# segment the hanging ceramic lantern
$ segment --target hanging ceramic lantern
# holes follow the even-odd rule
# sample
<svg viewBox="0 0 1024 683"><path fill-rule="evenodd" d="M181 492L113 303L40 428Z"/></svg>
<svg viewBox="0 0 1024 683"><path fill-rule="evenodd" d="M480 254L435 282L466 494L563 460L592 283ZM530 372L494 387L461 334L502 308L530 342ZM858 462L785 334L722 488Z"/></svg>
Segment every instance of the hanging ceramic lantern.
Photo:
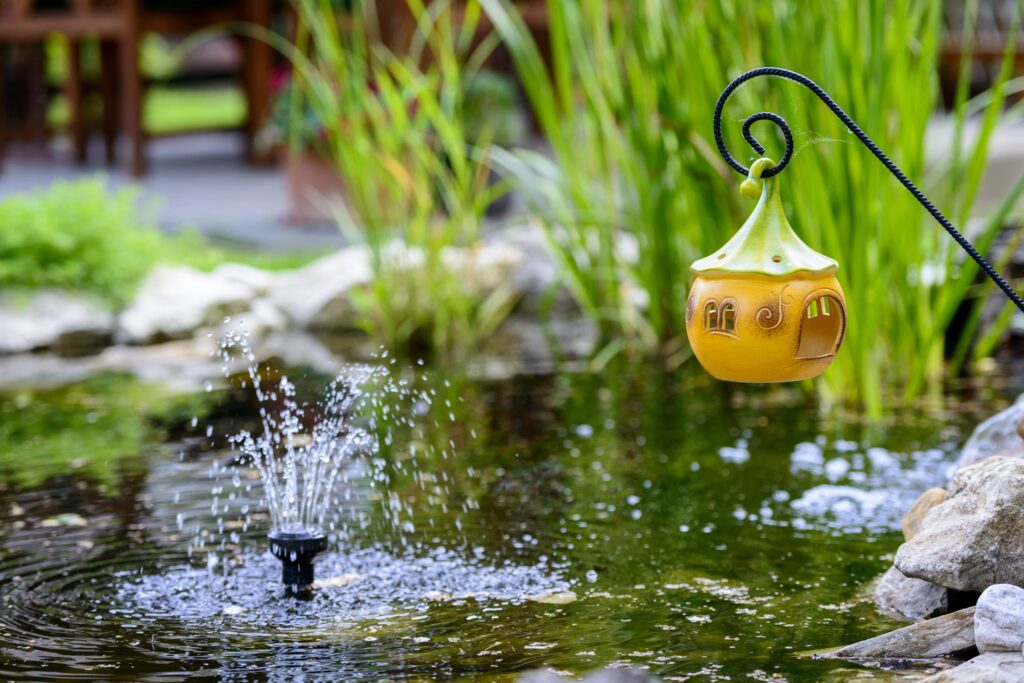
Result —
<svg viewBox="0 0 1024 683"><path fill-rule="evenodd" d="M693 263L691 270L696 276L687 301L686 328L690 344L701 365L717 379L738 382L786 382L812 378L822 373L832 362L843 340L846 327L846 312L844 295L835 275L837 262L811 249L799 238L787 220L781 204L777 176L761 179L761 174L775 163L764 157L751 164L750 175L741 188L745 195L760 196L756 208L738 232L718 251Z"/></svg>

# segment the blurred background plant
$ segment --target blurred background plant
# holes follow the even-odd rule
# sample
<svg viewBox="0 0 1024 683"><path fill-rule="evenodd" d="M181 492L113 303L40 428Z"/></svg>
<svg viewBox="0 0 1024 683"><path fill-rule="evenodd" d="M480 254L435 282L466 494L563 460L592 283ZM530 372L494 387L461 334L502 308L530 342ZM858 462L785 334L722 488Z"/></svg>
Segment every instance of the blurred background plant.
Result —
<svg viewBox="0 0 1024 683"><path fill-rule="evenodd" d="M58 182L46 191L9 197L0 202L0 286L22 288L51 286L95 293L116 304L124 303L153 264L159 259L165 240L138 206L138 193L128 188L109 193L103 180L97 177L73 182Z"/></svg>
<svg viewBox="0 0 1024 683"><path fill-rule="evenodd" d="M332 161L345 188L346 201L332 207L340 227L353 242L364 244L372 251L373 283L355 299L365 329L392 347L452 353L471 348L495 330L514 305L515 297L503 284L484 285L495 273L485 273L475 257L481 245L481 228L488 208L506 192L505 184L492 181L490 154L499 125L469 117L488 110L497 95L509 96L488 81L472 84L482 77L481 66L497 41L492 35L475 41L480 9L474 1L460 8L458 24L451 3L410 3L418 27L410 51L392 51L379 38L374 3L355 3L352 12L340 13L328 2L297 1L298 24L294 48L286 47L294 68L290 120L306 120L301 112L308 109L321 127L325 153ZM292 150L303 143L302 127L288 131ZM469 94L482 91L492 96L476 99ZM466 250L461 258L453 249Z"/></svg>
<svg viewBox="0 0 1024 683"><path fill-rule="evenodd" d="M939 103L936 69L942 24L941 3L916 0L821 3L772 2L752 6L727 0L703 3L701 11L665 0L636 4L609 2L549 3L551 70L513 6L505 0L481 0L515 61L526 93L555 158L524 151L500 155L501 167L533 198L574 295L585 312L599 324L609 350L660 351L674 366L689 356L682 337L689 262L719 247L750 212L734 190L740 179L718 157L710 131L711 113L722 88L741 71L761 65L781 65L807 74L824 87L912 178L922 178L926 170L926 128ZM939 392L944 375L944 333L962 304L981 305L973 263L961 268L962 254L883 167L859 146L833 143L854 141L821 103L794 83L772 81L749 84L737 92L726 112L726 142L741 159L754 154L738 134L742 118L759 110L776 111L785 117L796 133L797 155L783 181L784 200L792 222L809 245L841 260L840 277L849 300L850 323L843 351L821 382L828 395L880 412L886 391L902 391L905 400ZM966 225L986 163L990 136L1001 119L1014 46L1010 44L995 84L982 103L967 102L966 72L954 106L953 151L945 182L924 185L957 224ZM985 253L1023 187L1019 182L1005 204L972 236ZM964 138L970 112L981 120L970 148ZM970 49L963 54L964 71L970 66ZM769 138L769 154L782 152Z"/></svg>

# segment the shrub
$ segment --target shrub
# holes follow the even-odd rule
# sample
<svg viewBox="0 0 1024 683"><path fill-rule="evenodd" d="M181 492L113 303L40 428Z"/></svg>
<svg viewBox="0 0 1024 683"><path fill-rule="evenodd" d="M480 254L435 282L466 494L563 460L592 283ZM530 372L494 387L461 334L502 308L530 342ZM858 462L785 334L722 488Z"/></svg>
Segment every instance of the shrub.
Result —
<svg viewBox="0 0 1024 683"><path fill-rule="evenodd" d="M140 203L136 191L122 188L109 193L101 176L68 182L56 182L46 190L10 197L0 201L0 287L32 288L50 286L95 293L115 304L124 303L163 251L165 240L153 225L151 215Z"/></svg>

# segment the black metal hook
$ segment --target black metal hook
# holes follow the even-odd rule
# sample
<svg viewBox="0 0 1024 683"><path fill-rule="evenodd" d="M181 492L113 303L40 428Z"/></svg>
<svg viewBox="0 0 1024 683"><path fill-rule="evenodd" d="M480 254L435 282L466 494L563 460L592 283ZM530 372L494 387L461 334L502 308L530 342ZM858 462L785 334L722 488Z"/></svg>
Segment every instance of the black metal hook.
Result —
<svg viewBox="0 0 1024 683"><path fill-rule="evenodd" d="M874 155L900 182L1021 311L1024 311L1024 301L995 269L874 142L830 96L811 79L797 72L776 67L761 67L743 73L727 85L718 99L713 116L713 131L719 153L732 168L744 176L749 175L749 169L738 162L726 148L721 131L721 121L725 103L734 91L745 82L761 76L775 76L797 82L812 91ZM793 152L793 140L790 128L782 116L769 112L760 112L750 116L743 122L743 135L747 142L760 154L765 154L765 149L754 137L750 130L752 123L763 120L772 121L781 131L786 141L786 150L779 164L761 174L765 178L777 175L790 163Z"/></svg>

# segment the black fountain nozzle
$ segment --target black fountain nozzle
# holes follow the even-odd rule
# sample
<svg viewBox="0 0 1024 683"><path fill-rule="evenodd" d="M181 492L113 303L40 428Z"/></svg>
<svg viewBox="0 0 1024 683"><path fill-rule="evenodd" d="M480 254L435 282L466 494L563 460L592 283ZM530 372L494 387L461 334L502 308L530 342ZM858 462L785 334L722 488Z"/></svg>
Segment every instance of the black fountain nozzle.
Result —
<svg viewBox="0 0 1024 683"><path fill-rule="evenodd" d="M316 555L326 550L328 546L326 534L318 531L311 532L305 530L293 532L289 531L273 530L267 535L271 553L282 562L282 581L289 590L294 592L306 590L314 584L314 562Z"/></svg>

